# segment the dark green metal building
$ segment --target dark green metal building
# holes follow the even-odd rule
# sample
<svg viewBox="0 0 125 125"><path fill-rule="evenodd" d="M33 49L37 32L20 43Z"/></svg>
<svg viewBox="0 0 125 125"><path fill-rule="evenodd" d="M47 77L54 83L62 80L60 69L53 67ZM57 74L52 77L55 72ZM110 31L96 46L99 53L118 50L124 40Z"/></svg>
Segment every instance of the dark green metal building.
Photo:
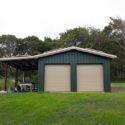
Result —
<svg viewBox="0 0 125 125"><path fill-rule="evenodd" d="M39 55L34 56L13 58L4 59L0 59L1 62L5 63L14 67L17 69L27 70L31 70L38 69L38 91L70 91L74 92L79 91L102 91L109 92L111 91L110 76L110 60L116 58L116 56L114 55L108 54L101 51L94 50L90 49L85 49L77 47L69 47L67 48L50 51Z"/></svg>
<svg viewBox="0 0 125 125"><path fill-rule="evenodd" d="M52 55L39 59L38 68L39 80L38 78L39 84L39 91L44 91L45 77L45 66L48 65L53 65L51 64L58 65L66 65L66 64L70 65L71 79L70 83L71 85L71 91L77 91L77 65L81 64L85 65L87 64L91 65L96 64L96 65L101 64L103 67L103 75L104 91L108 92L111 91L110 78L110 64L111 58L98 55L92 54L86 52L82 52L77 50L70 50L68 51Z"/></svg>

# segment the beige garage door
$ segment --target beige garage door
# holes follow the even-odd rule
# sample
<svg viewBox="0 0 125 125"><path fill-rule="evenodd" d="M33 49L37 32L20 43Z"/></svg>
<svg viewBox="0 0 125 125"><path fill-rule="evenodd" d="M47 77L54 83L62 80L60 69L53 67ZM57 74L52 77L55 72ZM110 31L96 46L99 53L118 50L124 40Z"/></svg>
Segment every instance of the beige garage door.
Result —
<svg viewBox="0 0 125 125"><path fill-rule="evenodd" d="M45 68L45 91L52 91L50 92L59 91L70 91L70 65L46 65Z"/></svg>
<svg viewBox="0 0 125 125"><path fill-rule="evenodd" d="M78 65L77 68L77 91L104 91L103 80L103 66L101 65Z"/></svg>

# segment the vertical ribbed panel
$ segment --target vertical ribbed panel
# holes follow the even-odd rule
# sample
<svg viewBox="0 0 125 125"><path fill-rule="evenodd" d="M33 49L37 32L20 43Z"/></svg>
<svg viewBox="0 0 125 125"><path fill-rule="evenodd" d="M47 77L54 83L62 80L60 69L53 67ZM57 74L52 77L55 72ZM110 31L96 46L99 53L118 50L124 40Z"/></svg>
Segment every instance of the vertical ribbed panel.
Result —
<svg viewBox="0 0 125 125"><path fill-rule="evenodd" d="M44 63L41 61L43 60L39 61L38 66L38 91L44 91Z"/></svg>

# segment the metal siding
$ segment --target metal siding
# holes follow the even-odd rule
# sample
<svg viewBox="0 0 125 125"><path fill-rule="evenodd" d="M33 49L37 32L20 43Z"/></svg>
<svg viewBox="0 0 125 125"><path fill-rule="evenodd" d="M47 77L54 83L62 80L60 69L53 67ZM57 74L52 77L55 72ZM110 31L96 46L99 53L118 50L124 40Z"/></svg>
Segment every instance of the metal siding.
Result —
<svg viewBox="0 0 125 125"><path fill-rule="evenodd" d="M104 68L104 91L109 92L111 90L110 81L110 59L108 58L103 57L95 55L90 54L77 51L70 51L68 52L62 53L45 57L41 59L39 59L38 74L39 91L44 91L44 65L47 64L71 64L71 91L75 91L77 90L76 86L77 84L76 80L77 82L76 73L76 65L79 64L103 64Z"/></svg>
<svg viewBox="0 0 125 125"><path fill-rule="evenodd" d="M105 92L110 92L111 90L110 76L110 61L108 60L106 60L104 64L104 88Z"/></svg>
<svg viewBox="0 0 125 125"><path fill-rule="evenodd" d="M75 63L71 63L71 91L73 92L77 91L77 78L76 65Z"/></svg>
<svg viewBox="0 0 125 125"><path fill-rule="evenodd" d="M44 67L45 69L44 65L44 61L43 63L41 59L38 64L38 91L44 91Z"/></svg>

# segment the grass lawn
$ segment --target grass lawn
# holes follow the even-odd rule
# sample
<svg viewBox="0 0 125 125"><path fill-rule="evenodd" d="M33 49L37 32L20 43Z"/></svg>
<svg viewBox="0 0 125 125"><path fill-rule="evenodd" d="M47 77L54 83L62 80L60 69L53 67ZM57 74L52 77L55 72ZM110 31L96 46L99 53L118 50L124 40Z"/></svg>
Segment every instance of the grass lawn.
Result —
<svg viewBox="0 0 125 125"><path fill-rule="evenodd" d="M125 123L125 93L22 93L16 94L4 94L0 95L0 125L124 125Z"/></svg>

